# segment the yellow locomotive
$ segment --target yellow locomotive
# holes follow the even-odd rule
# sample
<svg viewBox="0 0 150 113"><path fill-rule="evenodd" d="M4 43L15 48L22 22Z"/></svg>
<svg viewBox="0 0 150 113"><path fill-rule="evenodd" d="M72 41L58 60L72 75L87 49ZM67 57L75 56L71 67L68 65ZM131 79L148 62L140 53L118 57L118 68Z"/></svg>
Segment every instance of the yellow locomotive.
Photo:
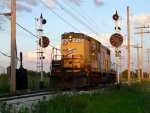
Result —
<svg viewBox="0 0 150 113"><path fill-rule="evenodd" d="M50 79L50 83L53 87L62 88L67 88L82 87L90 85L95 85L103 83L103 84L108 83L114 83L116 80L116 73L114 70L114 66L112 70L112 65L110 57L110 52L111 52L108 48L104 46L98 41L93 38L82 33L77 33L72 32L68 33L62 34L61 41L61 46L60 53L61 51L61 56L60 60L56 59L57 55L55 55L55 59L52 59L52 69Z"/></svg>

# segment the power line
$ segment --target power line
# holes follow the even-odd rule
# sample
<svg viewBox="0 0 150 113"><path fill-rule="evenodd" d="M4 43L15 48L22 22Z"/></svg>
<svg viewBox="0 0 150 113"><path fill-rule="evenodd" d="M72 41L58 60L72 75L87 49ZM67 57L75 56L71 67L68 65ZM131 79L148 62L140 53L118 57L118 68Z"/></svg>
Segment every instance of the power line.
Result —
<svg viewBox="0 0 150 113"><path fill-rule="evenodd" d="M92 26L95 27L96 24L97 26L96 22L95 25L92 23L94 20L92 20L92 22L88 20L87 17L86 19L84 15L83 15L78 11L72 7L71 7L69 3L68 3L64 0L62 0L65 4L69 6L72 10L78 14L87 22ZM85 12L85 11L84 10L84 12Z"/></svg>
<svg viewBox="0 0 150 113"><path fill-rule="evenodd" d="M104 30L103 29L101 29L102 26L100 27L98 25L94 20L93 18L90 17L82 8L81 10L83 10L83 13L86 14L86 17L88 17L88 18L85 18L85 16L81 14L81 13L75 9L68 3L65 0L63 0L64 3L67 4L73 11L76 12L77 14L80 15L88 24L91 25L91 27L94 27L95 30L101 32L101 31L104 32ZM101 34L101 36L106 37ZM106 33L106 36L108 33ZM122 17L121 20L122 20ZM90 18L88 19L88 18ZM97 29L97 28L99 28ZM102 30L100 31L100 30ZM122 22L122 21L121 21ZM100 29L100 30L99 29ZM107 40L107 39L106 40Z"/></svg>
<svg viewBox="0 0 150 113"><path fill-rule="evenodd" d="M1 51L0 52L1 54L7 57L11 57L11 56L6 54Z"/></svg>
<svg viewBox="0 0 150 113"><path fill-rule="evenodd" d="M7 57L11 57L11 56L6 54L1 51L0 52L1 54ZM18 56L17 59L18 60L19 60Z"/></svg>
<svg viewBox="0 0 150 113"><path fill-rule="evenodd" d="M80 20L73 14L69 11L67 11L69 10L64 7L59 3L57 2L59 1L54 1L57 5L58 3L59 8L60 6L62 10L63 10L71 16L77 21L81 24L83 25L84 23L84 26L88 27L88 29L92 31L92 33L93 31L95 35L96 34L99 38L99 35L106 39L107 40L106 38L99 34L94 30L87 25L86 23L86 26L84 22L83 24L81 20ZM72 25L64 19L64 18L59 15L45 4L46 3L42 2L42 0L39 1L44 5L56 15L64 21L66 22L64 23L66 23L75 29L79 32L81 32L77 29ZM107 45L106 42L105 44Z"/></svg>
<svg viewBox="0 0 150 113"><path fill-rule="evenodd" d="M37 36L22 26L20 24L16 23L16 25L17 25L24 30L33 36L37 38L39 38ZM10 19L7 15L6 18L10 20Z"/></svg>
<svg viewBox="0 0 150 113"><path fill-rule="evenodd" d="M33 33L22 26L20 24L16 23L16 25L17 25L24 30L36 38L40 38L34 34ZM5 15L8 20L10 20L10 18L6 15ZM51 45L48 46L50 46L55 48L57 48ZM37 41L37 43L38 43L38 42Z"/></svg>
<svg viewBox="0 0 150 113"><path fill-rule="evenodd" d="M72 17L81 24L88 28L90 30L96 33L97 34L99 34L95 31L84 22L81 20L75 15L61 4L56 0L52 0L54 1L55 1L55 2L58 6Z"/></svg>
<svg viewBox="0 0 150 113"><path fill-rule="evenodd" d="M77 31L80 32L80 31L68 22L63 18L50 8L43 2L41 1L43 0L40 0L41 3L51 11L62 20L67 24Z"/></svg>
<svg viewBox="0 0 150 113"><path fill-rule="evenodd" d="M1 0L0 8L1 6L0 13L1 13L4 7L5 3L6 0L1 1L3 0ZM4 22L3 18L0 18L0 25L2 25L3 20ZM1 31L2 29L2 27L0 26Z"/></svg>
<svg viewBox="0 0 150 113"><path fill-rule="evenodd" d="M81 24L83 25L93 32L94 32L94 35L95 33L98 37L99 35L101 36L106 39L104 40L108 40L93 29L86 24L86 23L81 20L71 12L67 9L61 4L57 1L55 0L53 0L58 6L72 17ZM59 15L45 4L46 3L42 2L42 0L39 1L44 5L50 10L57 16L61 19L66 23L72 27L79 32L81 32L77 29L72 25L68 22L62 17Z"/></svg>
<svg viewBox="0 0 150 113"><path fill-rule="evenodd" d="M108 40L100 34L92 28L87 24L80 19L70 11L61 4L56 0L52 0L55 1L56 4L63 10L77 21L91 31L98 36L101 36L106 39L104 40Z"/></svg>

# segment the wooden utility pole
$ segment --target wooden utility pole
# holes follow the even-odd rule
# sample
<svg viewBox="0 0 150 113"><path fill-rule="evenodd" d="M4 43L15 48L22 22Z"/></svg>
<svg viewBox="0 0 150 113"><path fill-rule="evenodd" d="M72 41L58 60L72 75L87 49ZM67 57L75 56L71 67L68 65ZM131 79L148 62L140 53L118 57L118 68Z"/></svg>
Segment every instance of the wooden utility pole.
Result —
<svg viewBox="0 0 150 113"><path fill-rule="evenodd" d="M140 63L139 52L139 48L142 48L138 46L138 43L136 47L133 48L137 48L137 55L138 67L138 81L141 82L140 67Z"/></svg>
<svg viewBox="0 0 150 113"><path fill-rule="evenodd" d="M128 84L130 87L130 23L129 10L129 5L127 8L127 25L128 39Z"/></svg>
<svg viewBox="0 0 150 113"><path fill-rule="evenodd" d="M10 91L12 92L16 91L16 0L11 0L11 72L10 87Z"/></svg>
<svg viewBox="0 0 150 113"><path fill-rule="evenodd" d="M150 49L147 49L147 53L148 63L148 77L150 80L150 57L149 59L150 55L149 57Z"/></svg>
<svg viewBox="0 0 150 113"><path fill-rule="evenodd" d="M150 33L149 31L147 32L143 32L143 28L150 28L150 26L144 26L140 27L135 27L135 29L140 29L140 32L134 33L137 34L141 34L141 67L142 79L143 81L144 76L143 71L144 73L143 69L144 71L144 53L143 49L144 51L143 40L143 33Z"/></svg>

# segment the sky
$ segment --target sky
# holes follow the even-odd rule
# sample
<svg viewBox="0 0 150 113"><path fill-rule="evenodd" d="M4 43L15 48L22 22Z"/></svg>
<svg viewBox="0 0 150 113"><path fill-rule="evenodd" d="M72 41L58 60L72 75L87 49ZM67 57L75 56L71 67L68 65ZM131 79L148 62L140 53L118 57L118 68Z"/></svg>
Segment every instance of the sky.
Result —
<svg viewBox="0 0 150 113"><path fill-rule="evenodd" d="M48 37L50 41L50 45L51 45L60 49L61 37L62 34L68 32L81 32L93 37L99 41L104 45L111 49L111 58L112 62L116 62L114 52L115 48L111 46L109 40L110 36L116 32L114 28L115 26L115 22L112 18L116 11L117 10L119 17L118 24L121 28L120 34L124 37L124 41L120 49L122 52L121 56L122 56L122 65L123 70L127 68L127 12L127 5L130 9L130 16L131 38L131 45L141 44L140 35L134 33L141 31L138 29L134 29L134 27L138 27L146 25L150 25L150 12L149 8L150 0L16 0L17 8L16 14L17 16L16 22L27 30L36 35L36 29L39 28L39 24L35 24L35 18L39 18L42 12L43 17L47 22L43 27L43 35ZM18 26L17 27L16 31L17 51L17 55L19 58L19 52L23 52L23 65L25 69L32 70L36 70L37 64L36 58L37 54L36 52L37 48L37 38ZM10 35L11 31L10 26L10 22L5 16L1 15L0 16L0 52L2 52L9 56L10 56L10 39L11 39ZM150 34L143 34L144 46L144 66L147 71L147 64L148 58L146 49L150 48L149 41L150 43ZM51 46L44 49L44 54L45 58L44 63L44 71L49 71L49 67L51 60L50 55L51 57ZM10 65L10 58L0 53L0 72L6 72L6 68ZM11 0L0 0L0 13L6 13L10 12L10 4ZM131 46L131 60L134 64L134 69L138 68L137 67L137 56L136 49ZM148 32L148 28L143 30ZM18 61L18 68L20 64Z"/></svg>

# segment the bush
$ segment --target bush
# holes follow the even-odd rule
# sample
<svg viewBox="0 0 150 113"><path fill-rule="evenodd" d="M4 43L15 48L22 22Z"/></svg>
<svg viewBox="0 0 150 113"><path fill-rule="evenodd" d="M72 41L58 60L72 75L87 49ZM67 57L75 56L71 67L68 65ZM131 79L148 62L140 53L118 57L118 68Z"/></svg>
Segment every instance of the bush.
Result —
<svg viewBox="0 0 150 113"><path fill-rule="evenodd" d="M6 75L0 75L0 94L2 94L9 93L10 89L10 77Z"/></svg>

